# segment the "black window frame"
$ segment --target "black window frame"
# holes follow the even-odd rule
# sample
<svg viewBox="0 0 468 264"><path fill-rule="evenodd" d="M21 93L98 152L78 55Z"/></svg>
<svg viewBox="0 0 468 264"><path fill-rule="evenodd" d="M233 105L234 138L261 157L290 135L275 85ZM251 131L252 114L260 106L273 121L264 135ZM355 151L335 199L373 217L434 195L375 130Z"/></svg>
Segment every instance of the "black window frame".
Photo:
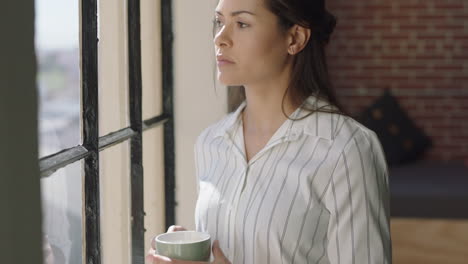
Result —
<svg viewBox="0 0 468 264"><path fill-rule="evenodd" d="M161 10L162 66L163 114L142 121L142 86L141 53L140 0L127 0L128 10L129 84L129 108L130 126L99 137L98 92L98 0L81 0L81 31L82 39L81 54L82 64L81 68L82 78L81 88L82 98L81 105L82 133L83 137L81 145L62 150L54 154L41 158L39 162L41 178L47 177L57 170L80 160L84 160L85 234L85 254L86 263L98 264L102 262L101 255L99 173L99 152L114 145L130 140L131 206L132 254L132 263L144 263L145 250L144 245L144 209L142 147L142 132L164 125L164 168L165 190L165 224L166 228L175 223L175 175L173 95L173 41L172 18L172 0L161 0Z"/></svg>

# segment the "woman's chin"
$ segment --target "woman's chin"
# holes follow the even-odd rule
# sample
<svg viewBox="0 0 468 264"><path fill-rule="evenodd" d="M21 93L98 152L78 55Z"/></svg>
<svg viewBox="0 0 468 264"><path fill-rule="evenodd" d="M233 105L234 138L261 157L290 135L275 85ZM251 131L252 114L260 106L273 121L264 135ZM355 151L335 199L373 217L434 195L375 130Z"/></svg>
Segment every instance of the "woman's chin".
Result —
<svg viewBox="0 0 468 264"><path fill-rule="evenodd" d="M238 86L242 85L242 82L240 80L233 78L229 78L229 77L222 74L218 74L218 78L219 83L225 86Z"/></svg>

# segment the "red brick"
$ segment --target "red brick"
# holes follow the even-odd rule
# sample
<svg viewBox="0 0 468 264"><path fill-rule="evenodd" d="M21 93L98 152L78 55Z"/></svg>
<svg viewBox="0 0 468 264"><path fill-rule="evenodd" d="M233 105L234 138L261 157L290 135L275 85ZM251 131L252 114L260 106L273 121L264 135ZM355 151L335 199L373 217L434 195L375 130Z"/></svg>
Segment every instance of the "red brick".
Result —
<svg viewBox="0 0 468 264"><path fill-rule="evenodd" d="M353 65L333 65L333 67L329 67L335 70L338 70L353 71L357 69L357 67Z"/></svg>
<svg viewBox="0 0 468 264"><path fill-rule="evenodd" d="M457 81L461 81L464 82L468 81L468 75L466 76L456 76L452 77L453 80L457 82Z"/></svg>
<svg viewBox="0 0 468 264"><path fill-rule="evenodd" d="M379 80L384 81L406 81L410 78L408 76L402 75L397 75L393 76L389 75L382 75L378 77Z"/></svg>
<svg viewBox="0 0 468 264"><path fill-rule="evenodd" d="M443 34L417 34L417 39L424 40L441 40L445 39L445 35Z"/></svg>
<svg viewBox="0 0 468 264"><path fill-rule="evenodd" d="M452 30L456 31L463 30L466 28L462 25L437 25L433 27L437 30Z"/></svg>
<svg viewBox="0 0 468 264"><path fill-rule="evenodd" d="M331 40L338 40L331 52L335 57L329 59L330 69L340 73L331 75L338 93L341 88L346 96L339 97L346 108L355 113L360 111L374 100L369 95L359 99L358 87L363 87L375 89L392 88L402 106L418 127L422 127L434 141L434 146L424 158L431 159L448 160L453 158L468 157L468 96L462 96L461 92L467 88L468 76L464 71L468 68L468 30L464 24L468 19L467 2L461 0L441 1L432 0L398 1L398 9L391 8L391 1L369 1L361 0L351 1L329 0L330 6L346 6L336 12L344 34L339 34ZM382 43L375 43L372 39L374 33L379 33ZM448 91L456 93L458 88L461 95L444 96ZM398 23L397 32L392 31L394 21ZM376 16L380 17L379 24L374 21ZM357 65L362 65L361 72L357 71ZM433 89L431 94L426 94L429 87ZM442 7L429 10L432 5ZM374 58L379 58L382 63L376 63ZM410 38L414 34L416 38Z"/></svg>
<svg viewBox="0 0 468 264"><path fill-rule="evenodd" d="M433 20L438 21L443 20L448 18L448 16L447 15L443 15L437 14L439 15L419 15L418 14L417 19L426 20Z"/></svg>
<svg viewBox="0 0 468 264"><path fill-rule="evenodd" d="M411 20L412 16L408 15L394 14L385 14L381 16L382 20L389 20L402 22Z"/></svg>
<svg viewBox="0 0 468 264"><path fill-rule="evenodd" d="M444 43L443 48L450 51L453 50L455 46L452 44L445 44ZM468 49L468 46L467 47Z"/></svg>
<svg viewBox="0 0 468 264"><path fill-rule="evenodd" d="M452 9L456 10L463 9L464 7L464 5L460 3L461 4L453 4L439 3L435 2L434 8L437 10L438 9Z"/></svg>
<svg viewBox="0 0 468 264"><path fill-rule="evenodd" d="M418 32L426 30L429 28L428 25L418 25L406 24L403 24L399 25L398 29L401 30L420 31Z"/></svg>
<svg viewBox="0 0 468 264"><path fill-rule="evenodd" d="M353 60L370 60L374 58L374 56L370 55L347 55L343 56L343 58Z"/></svg>
<svg viewBox="0 0 468 264"><path fill-rule="evenodd" d="M425 60L441 60L445 59L445 56L441 55L432 55L429 54L425 55L416 55L415 57L416 59Z"/></svg>
<svg viewBox="0 0 468 264"><path fill-rule="evenodd" d="M399 33L395 33L391 34L392 33L387 33L380 38L385 41L392 40L405 40L410 39L410 34Z"/></svg>
<svg viewBox="0 0 468 264"><path fill-rule="evenodd" d="M373 39L373 35L371 34L364 34L360 33L362 34L353 34L345 36L344 36L346 40L350 41L351 40L371 40Z"/></svg>
<svg viewBox="0 0 468 264"><path fill-rule="evenodd" d="M370 46L371 48L372 49L374 50L381 49L384 47L382 45L372 45Z"/></svg>
<svg viewBox="0 0 468 264"><path fill-rule="evenodd" d="M427 7L425 6L427 5L420 3L416 4L401 4L399 5L399 9L403 11L410 10L414 10L418 11Z"/></svg>
<svg viewBox="0 0 468 264"><path fill-rule="evenodd" d="M370 66L362 66L363 70L378 70L389 71L393 68L389 66L376 65L372 65Z"/></svg>
<svg viewBox="0 0 468 264"><path fill-rule="evenodd" d="M468 40L468 35L456 35L452 37L454 38L453 39L457 41L460 40Z"/></svg>
<svg viewBox="0 0 468 264"><path fill-rule="evenodd" d="M341 18L348 20L372 20L373 18L372 16L361 14L363 15L351 15L343 17Z"/></svg>
<svg viewBox="0 0 468 264"><path fill-rule="evenodd" d="M358 30L358 26L354 24L350 24L338 23L336 27L336 30L340 32L342 32L346 31L346 32L350 31L354 31Z"/></svg>
<svg viewBox="0 0 468 264"><path fill-rule="evenodd" d="M463 21L467 19L468 19L468 14L454 14L451 16L454 20L459 21Z"/></svg>
<svg viewBox="0 0 468 264"><path fill-rule="evenodd" d="M372 80L375 79L371 76L366 76L351 74L346 74L345 78L350 81L363 81Z"/></svg>
<svg viewBox="0 0 468 264"><path fill-rule="evenodd" d="M456 61L460 60L463 61L464 61L468 60L468 54L466 55L456 55L451 58Z"/></svg>
<svg viewBox="0 0 468 264"><path fill-rule="evenodd" d="M430 81L444 80L446 77L442 75L430 74L425 74L421 75L416 75L415 78L421 80L432 80Z"/></svg>
<svg viewBox="0 0 468 264"><path fill-rule="evenodd" d="M428 65L423 65L420 64L416 65L399 65L397 68L401 70L426 70L428 69Z"/></svg>
<svg viewBox="0 0 468 264"><path fill-rule="evenodd" d="M363 12L369 12L367 11L373 12L384 11L386 12L391 10L392 8L393 7L389 4L366 4L368 5L364 5L363 10L364 8Z"/></svg>
<svg viewBox="0 0 468 264"><path fill-rule="evenodd" d="M400 55L394 54L396 55L384 55L380 57L384 60L407 60L408 58L408 56L404 55Z"/></svg>
<svg viewBox="0 0 468 264"><path fill-rule="evenodd" d="M437 47L434 43L430 43L432 44L429 44L425 46L424 47L425 50L430 50L432 51L437 49Z"/></svg>
<svg viewBox="0 0 468 264"><path fill-rule="evenodd" d="M434 70L439 70L456 71L462 71L463 69L463 65L435 65L434 68Z"/></svg>
<svg viewBox="0 0 468 264"><path fill-rule="evenodd" d="M378 30L389 31L393 28L392 27L391 25L364 25L363 28L365 30Z"/></svg>

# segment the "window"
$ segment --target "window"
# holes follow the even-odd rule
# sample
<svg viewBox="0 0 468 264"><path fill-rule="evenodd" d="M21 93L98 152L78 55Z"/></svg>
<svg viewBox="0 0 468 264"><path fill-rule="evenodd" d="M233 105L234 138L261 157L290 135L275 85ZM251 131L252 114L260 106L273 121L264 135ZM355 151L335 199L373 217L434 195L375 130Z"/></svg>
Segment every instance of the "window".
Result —
<svg viewBox="0 0 468 264"><path fill-rule="evenodd" d="M54 9L49 6L64 8L58 12L62 15L53 23L75 22L80 17L80 31L75 27L75 33L80 34L81 45L73 48L74 55L62 60L55 55L50 58L39 53L39 79L51 87L52 83L60 91L70 89L69 93L63 93L79 103L68 103L65 99L57 97L53 102L65 104L64 108L51 109L47 114L55 118L50 122L45 119L46 115L41 112L41 129L49 123L48 130L59 135L45 140L41 131L40 139L45 146L64 140L71 140L65 144L55 144L55 148L42 152L40 163L42 189L44 202L45 222L53 227L55 233L72 232L69 238L61 242L53 242L59 237L48 237L48 243L59 243L65 250L51 249L64 254L57 254L56 259L62 259L68 263L101 263L104 254L106 222L101 219L104 214L102 207L106 205L105 193L109 178L103 177L107 163L121 166L119 173L127 178L128 185L121 184L122 190L128 187L128 192L122 191L123 201L128 195L128 222L123 216L120 226L127 225L131 249L128 254L130 263L144 263L144 256L146 252L144 197L143 141L159 132L164 135L160 141L164 162L164 172L165 228L174 223L175 216L174 177L174 141L173 100L171 0L162 0L160 6L162 59L161 63L162 79L161 114L149 115L142 112L143 92L140 8L140 0L129 0L125 7L114 11L125 13L122 18L126 41L122 42L122 46L127 52L125 60L128 64L124 79L126 90L121 103L125 104L115 114L121 119L123 126L103 126L107 119L103 120L100 116L107 108L113 90L116 94L121 92L101 79L100 63L112 55L101 56L105 52L98 47L105 41L105 23L99 24L104 19L106 8L115 8L115 2L108 0L76 0L47 2L47 8L41 9L42 0L37 0L36 9L40 16L50 17ZM68 80L68 73L64 73L68 62L74 65L71 69L73 82ZM59 223L64 225L50 223L50 219L58 218L61 213L65 220ZM59 202L60 213L53 211L52 204ZM69 131L60 140L61 130ZM40 109L45 109L51 105L47 100L47 105ZM70 33L73 37L73 27L69 27ZM58 120L67 120L58 126ZM42 63L50 59L49 65ZM53 115L61 112L62 116ZM68 12L76 14L67 16ZM108 192L120 191L112 189Z"/></svg>
<svg viewBox="0 0 468 264"><path fill-rule="evenodd" d="M62 149L80 144L79 118L80 114L79 95L80 91L79 46L79 23L78 0L36 0L36 50L38 65L37 82L39 102L39 135L40 141L39 156L43 157L54 153Z"/></svg>

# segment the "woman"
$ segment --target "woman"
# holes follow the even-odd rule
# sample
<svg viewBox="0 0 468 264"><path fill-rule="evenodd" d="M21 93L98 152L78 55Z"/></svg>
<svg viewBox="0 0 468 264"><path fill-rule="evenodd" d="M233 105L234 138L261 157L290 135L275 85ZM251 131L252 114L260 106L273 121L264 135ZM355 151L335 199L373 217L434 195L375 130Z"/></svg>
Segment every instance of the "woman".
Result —
<svg viewBox="0 0 468 264"><path fill-rule="evenodd" d="M325 59L324 48L335 25L335 18L325 10L324 0L220 0L216 8L214 44L217 56L217 77L224 85L243 85L246 100L234 111L217 123L205 129L198 139L195 148L199 196L196 208L196 230L210 233L215 242L213 246L214 263L391 263L391 242L389 228L389 197L387 167L380 144L375 134L339 111L330 89ZM190 263L157 256L152 249L147 259L152 263ZM168 231L182 230L182 227L173 227Z"/></svg>

